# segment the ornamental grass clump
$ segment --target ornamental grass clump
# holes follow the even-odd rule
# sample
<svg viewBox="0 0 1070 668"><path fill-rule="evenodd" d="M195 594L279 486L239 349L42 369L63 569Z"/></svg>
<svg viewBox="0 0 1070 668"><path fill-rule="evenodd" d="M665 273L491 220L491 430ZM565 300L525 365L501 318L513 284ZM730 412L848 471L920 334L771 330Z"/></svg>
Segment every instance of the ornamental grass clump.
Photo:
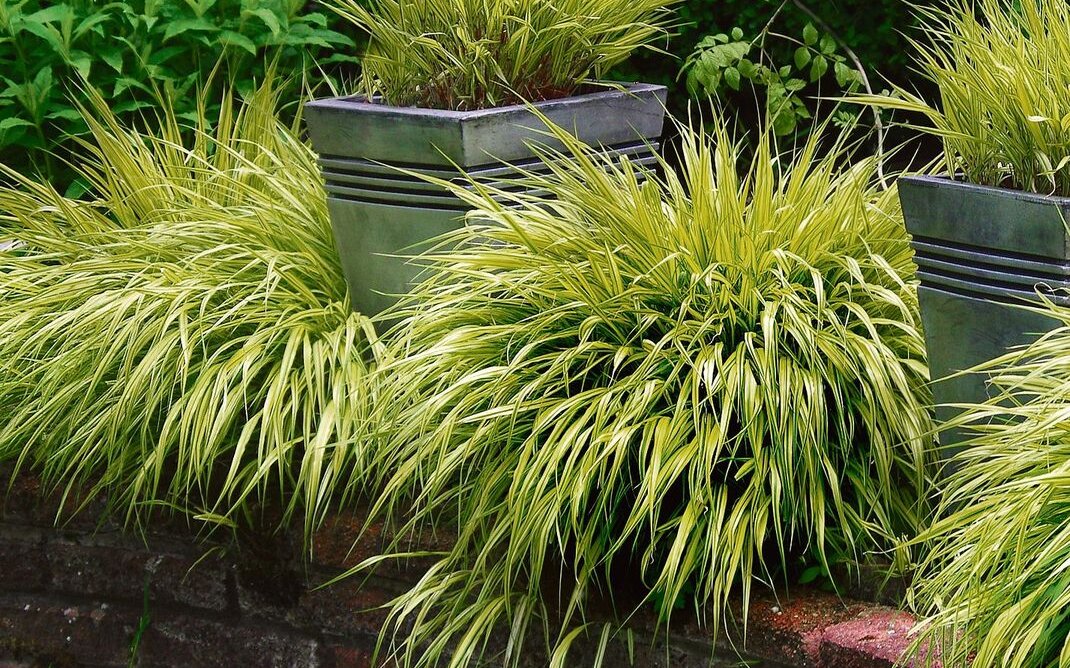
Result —
<svg viewBox="0 0 1070 668"><path fill-rule="evenodd" d="M570 96L591 79L598 79L640 47L651 47L658 38L665 37L672 18L668 8L679 0L410 0L330 0L329 6L370 35L366 53L362 57L362 93L370 99L379 94L388 105L460 110L472 110Z"/></svg>
<svg viewBox="0 0 1070 668"><path fill-rule="evenodd" d="M351 312L330 229L325 196L314 156L294 129L278 122L276 93L270 81L239 106L227 101L212 125L202 114L190 139L165 99L156 135L124 129L99 96L84 114L93 134L78 172L92 185L87 200L67 199L49 185L5 172L19 187L0 190L0 240L15 240L15 249L0 250L0 458L41 471L46 482L69 491L82 484L106 494L113 507L131 519L165 506L226 523L261 504L315 524L331 495L349 480L352 437L363 415L368 322Z"/></svg>
<svg viewBox="0 0 1070 668"><path fill-rule="evenodd" d="M917 8L924 38L913 42L920 54L917 71L938 87L941 103L933 105L906 90L898 89L896 97L864 96L858 100L923 114L932 125L922 129L940 136L944 143L947 172L979 184L1001 186L1047 194L1070 195L1070 30L1070 4L1062 0L950 0L945 4Z"/></svg>
<svg viewBox="0 0 1070 668"><path fill-rule="evenodd" d="M990 374L994 396L985 403L970 407L949 425L972 433L955 459L952 475L946 480L937 522L921 537L932 544L917 576L916 604L925 617L914 649L920 659L929 655L929 649L939 649L943 667L1062 667L1070 664L1070 410L1070 308L1049 303L1037 309L1058 320L1060 326L1027 347L1016 349L974 371Z"/></svg>
<svg viewBox="0 0 1070 668"><path fill-rule="evenodd" d="M845 140L810 139L795 158L778 154L769 135L762 136L750 168L722 126L711 137L684 128L680 175L657 176L629 162L606 160L557 129L565 152L542 155L551 173L526 176L525 185L548 196L538 197L476 183L451 188L474 209L466 227L445 237L439 250L429 254L426 279L390 314L398 319L379 378L378 443L370 464L384 492L372 516L408 514L407 529L450 524L459 536L420 582L391 604L392 649L409 665L466 665L485 652L488 636L499 623L511 629L504 662L516 666L525 636L545 634L561 666L570 644L582 635L589 597L639 587L641 605L654 604L666 624L674 607L691 606L715 630L726 620L729 595L738 588L748 600L753 582L783 582L786 563L802 557L815 564L857 560L916 531L924 513L926 457L931 444L926 369L908 246L895 193L879 187L872 158L844 168Z"/></svg>

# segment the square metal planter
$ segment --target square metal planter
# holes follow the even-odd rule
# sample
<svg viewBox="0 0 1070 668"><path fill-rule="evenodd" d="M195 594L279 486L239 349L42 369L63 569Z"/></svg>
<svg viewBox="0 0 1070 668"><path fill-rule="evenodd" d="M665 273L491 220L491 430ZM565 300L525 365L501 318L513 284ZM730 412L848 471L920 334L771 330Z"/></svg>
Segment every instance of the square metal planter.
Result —
<svg viewBox="0 0 1070 668"><path fill-rule="evenodd" d="M1070 218L1070 198L1054 197L1001 188L976 185L939 177L903 177L897 182L907 228L911 235L920 284L919 297L938 420L945 421L958 411L946 404L977 403L989 398L991 392L983 376L974 373L948 377L1003 354L1011 347L1024 345L1059 325L1055 319L1021 309L1019 305L1038 302L1038 290L1059 303L1070 303L1070 235L1066 229ZM942 448L947 456L959 450L963 435L950 429L941 435Z"/></svg>
<svg viewBox="0 0 1070 668"><path fill-rule="evenodd" d="M538 171L541 165L532 148L533 144L559 148L545 135L546 125L524 105L465 112L389 106L354 97L317 100L306 105L305 115L314 149L318 152L328 193L331 221L354 309L369 315L379 313L407 291L421 267L403 258L425 250L427 241L461 225L468 206L446 190L394 169L399 167L448 180L460 177L460 169L491 182L517 176L516 167ZM645 164L653 164L664 124L666 88L658 85L635 84L534 104L542 114L586 143Z"/></svg>

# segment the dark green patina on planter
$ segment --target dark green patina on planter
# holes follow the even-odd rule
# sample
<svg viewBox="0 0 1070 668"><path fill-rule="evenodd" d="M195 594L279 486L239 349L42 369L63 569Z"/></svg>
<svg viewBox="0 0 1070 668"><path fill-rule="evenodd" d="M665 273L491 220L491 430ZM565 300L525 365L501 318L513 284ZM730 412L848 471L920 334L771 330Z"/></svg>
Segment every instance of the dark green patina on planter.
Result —
<svg viewBox="0 0 1070 668"><path fill-rule="evenodd" d="M1010 347L1024 345L1059 324L1052 318L1021 308L1021 304L1038 303L1038 291L1059 303L1070 303L1070 238L1065 221L1070 221L1070 199L965 183L937 177L906 177L899 179L899 192L907 228L911 234L920 283L919 296L938 419L942 421L956 414L952 404L981 402L990 396L984 377L977 374L951 375L1001 355ZM958 432L947 431L940 436L946 455L955 453L964 436Z"/></svg>
<svg viewBox="0 0 1070 668"><path fill-rule="evenodd" d="M331 221L354 308L369 315L380 312L406 291L419 272L419 266L401 256L411 256L426 248L426 241L461 225L467 206L448 191L397 169L448 179L458 178L460 168L488 183L516 177L519 169L538 171L544 168L534 156L532 144L556 147L548 138L544 123L525 105L467 112L394 107L351 97L310 102L305 112L313 146L319 154L328 193ZM664 122L666 87L640 83L534 104L551 121L587 143L645 164L653 164Z"/></svg>

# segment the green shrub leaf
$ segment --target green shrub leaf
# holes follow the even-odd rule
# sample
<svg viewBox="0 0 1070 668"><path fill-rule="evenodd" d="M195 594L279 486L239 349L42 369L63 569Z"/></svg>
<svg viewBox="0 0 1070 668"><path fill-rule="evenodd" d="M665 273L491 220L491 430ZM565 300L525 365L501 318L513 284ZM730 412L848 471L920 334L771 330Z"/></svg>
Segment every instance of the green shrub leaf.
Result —
<svg viewBox="0 0 1070 668"><path fill-rule="evenodd" d="M0 120L0 132L5 132L14 128L25 127L32 127L35 125L31 122L17 117L9 117Z"/></svg>
<svg viewBox="0 0 1070 668"><path fill-rule="evenodd" d="M822 77L828 71L828 60L823 56L818 55L814 58L811 64L809 75L811 81L816 81Z"/></svg>
<svg viewBox="0 0 1070 668"><path fill-rule="evenodd" d="M268 8L262 7L245 11L246 14L259 18L271 32L273 36L278 37L282 28L281 24L277 15Z"/></svg>
<svg viewBox="0 0 1070 668"><path fill-rule="evenodd" d="M233 31L225 30L219 34L219 42L238 47L255 56L258 51L256 44L249 38L239 33Z"/></svg>
<svg viewBox="0 0 1070 668"><path fill-rule="evenodd" d="M188 32L213 33L220 32L221 28L216 24L206 19L198 17L198 18L179 19L170 21L166 24L164 35L165 41Z"/></svg>
<svg viewBox="0 0 1070 668"><path fill-rule="evenodd" d="M64 19L73 19L74 13L70 5L63 3L59 3L37 11L25 17L28 24L45 24L63 20Z"/></svg>
<svg viewBox="0 0 1070 668"><path fill-rule="evenodd" d="M739 90L741 78L739 70L734 67L729 67L724 70L723 75L726 83L734 90Z"/></svg>

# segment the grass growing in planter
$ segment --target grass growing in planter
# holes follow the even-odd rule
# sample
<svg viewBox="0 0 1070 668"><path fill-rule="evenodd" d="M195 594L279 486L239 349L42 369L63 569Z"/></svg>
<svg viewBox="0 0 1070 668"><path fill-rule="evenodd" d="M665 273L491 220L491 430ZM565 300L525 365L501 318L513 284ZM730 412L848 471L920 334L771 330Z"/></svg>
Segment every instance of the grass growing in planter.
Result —
<svg viewBox="0 0 1070 668"><path fill-rule="evenodd" d="M47 482L68 488L88 481L130 519L160 504L226 518L267 500L314 523L353 450L335 446L349 441L362 415L367 321L351 313L332 238L320 176L312 153L293 129L278 123L276 93L269 82L238 107L226 102L213 130L202 116L192 146L183 146L179 124L166 101L156 136L125 130L99 97L85 116L93 132L80 173L94 186L90 201L67 200L50 186L8 173L21 187L0 190L0 239L17 239L17 250L0 251L0 458L41 470Z"/></svg>
<svg viewBox="0 0 1070 668"><path fill-rule="evenodd" d="M461 110L478 109L569 96L590 78L597 79L636 50L664 37L671 17L667 9L678 0L422 0L330 0L329 6L370 35L369 45L362 59L362 92L369 97L380 93L387 104Z"/></svg>
<svg viewBox="0 0 1070 668"><path fill-rule="evenodd" d="M410 665L429 666L445 655L460 666L485 652L490 629L502 622L512 629L505 662L519 662L521 640L554 615L543 628L559 662L579 635L590 595L624 590L619 569L642 576L646 603L659 601L660 619L667 624L674 604L693 606L719 629L731 590L740 586L746 598L755 581L772 582L794 555L820 562L858 559L915 531L923 511L929 423L923 343L911 279L911 258L895 193L878 187L872 159L845 168L843 139L828 149L815 135L792 161L763 136L751 168L722 128L712 137L683 131L682 175L653 179L626 161L608 164L559 130L566 154L549 156L552 175L531 175L528 185L549 193L549 200L475 184L472 191L451 187L475 209L466 228L444 238L424 282L392 314L400 319L380 374L382 397L375 412L382 430L373 463L385 491L375 513L412 512L409 528L452 522L460 538L418 585L392 603L393 647Z"/></svg>
<svg viewBox="0 0 1070 668"><path fill-rule="evenodd" d="M974 433L955 460L957 467L946 482L938 520L922 537L933 545L919 573L916 595L919 609L927 613L915 649L921 657L925 647L940 646L943 666L1012 667L1066 666L1070 661L1070 422L1070 308L1050 305L1042 310L1060 321L1060 326L1027 347L1014 350L976 371L989 373L997 391L989 402L968 408L954 423Z"/></svg>
<svg viewBox="0 0 1070 668"><path fill-rule="evenodd" d="M918 73L935 83L940 93L940 105L932 105L904 89L897 90L897 97L863 96L856 100L923 114L932 125L922 129L942 137L948 174L962 174L971 182L1051 194L1070 195L1070 33L1064 27L1070 23L1070 4L1062 0L951 0L945 6L917 7L924 38L913 42L919 52Z"/></svg>

